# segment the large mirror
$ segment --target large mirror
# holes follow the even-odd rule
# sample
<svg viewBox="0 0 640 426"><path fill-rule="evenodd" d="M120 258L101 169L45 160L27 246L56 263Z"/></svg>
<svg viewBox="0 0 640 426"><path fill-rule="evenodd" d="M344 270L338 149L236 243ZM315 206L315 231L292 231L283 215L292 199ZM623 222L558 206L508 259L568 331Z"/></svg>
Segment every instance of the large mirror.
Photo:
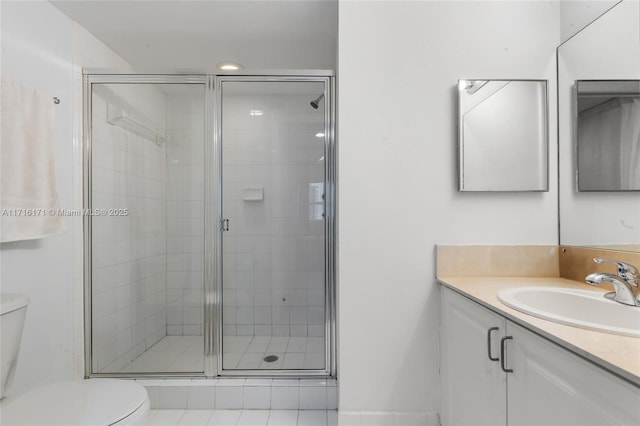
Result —
<svg viewBox="0 0 640 426"><path fill-rule="evenodd" d="M538 80L459 80L458 85L459 161L459 191L548 191L548 173L547 86L546 81Z"/></svg>
<svg viewBox="0 0 640 426"><path fill-rule="evenodd" d="M576 102L575 107L577 114L575 121L577 154L577 183L579 191L640 191L640 80L582 80L575 83Z"/></svg>
<svg viewBox="0 0 640 426"><path fill-rule="evenodd" d="M577 131L578 103L575 98L580 82L586 80L615 81L636 80L640 79L640 3L636 0L623 0L558 48L558 121L559 151L559 197L560 243L566 245L583 246L640 252L640 192L624 191L604 187L597 191L578 191L578 160ZM610 175L619 175L621 166L613 164L605 167ZM581 187L586 178L582 175Z"/></svg>

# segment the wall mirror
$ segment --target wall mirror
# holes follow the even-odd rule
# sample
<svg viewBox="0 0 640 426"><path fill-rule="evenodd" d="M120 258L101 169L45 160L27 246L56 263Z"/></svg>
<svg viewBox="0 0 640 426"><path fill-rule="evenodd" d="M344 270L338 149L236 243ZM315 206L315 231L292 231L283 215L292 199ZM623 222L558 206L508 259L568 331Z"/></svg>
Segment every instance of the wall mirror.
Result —
<svg viewBox="0 0 640 426"><path fill-rule="evenodd" d="M575 82L575 110L577 114L575 120L577 155L577 186L579 191L627 191L640 190L640 80L583 80Z"/></svg>
<svg viewBox="0 0 640 426"><path fill-rule="evenodd" d="M560 46L557 51L558 69L559 202L560 244L582 246L640 252L640 192L620 190L602 187L604 177L592 179L591 184L602 186L599 190L584 191L589 182L582 169L577 177L579 151L576 143L578 126L574 124L581 108L575 97L578 89L576 85L593 90L593 85L582 86L584 80L612 81L637 80L640 76L640 2L632 0L623 0ZM609 165L600 174L620 175L620 166ZM618 149L608 144L597 149Z"/></svg>
<svg viewBox="0 0 640 426"><path fill-rule="evenodd" d="M548 191L548 141L547 118L547 82L542 80L458 80L459 191Z"/></svg>

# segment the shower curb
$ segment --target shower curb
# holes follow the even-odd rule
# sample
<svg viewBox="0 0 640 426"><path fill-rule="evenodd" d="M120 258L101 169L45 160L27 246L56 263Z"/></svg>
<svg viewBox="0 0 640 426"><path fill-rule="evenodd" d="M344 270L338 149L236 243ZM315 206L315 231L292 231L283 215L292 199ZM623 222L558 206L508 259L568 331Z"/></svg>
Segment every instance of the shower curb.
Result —
<svg viewBox="0 0 640 426"><path fill-rule="evenodd" d="M212 379L172 379L150 380L143 379L135 381L147 388L152 409L265 409L288 410L337 410L337 379L239 379Z"/></svg>

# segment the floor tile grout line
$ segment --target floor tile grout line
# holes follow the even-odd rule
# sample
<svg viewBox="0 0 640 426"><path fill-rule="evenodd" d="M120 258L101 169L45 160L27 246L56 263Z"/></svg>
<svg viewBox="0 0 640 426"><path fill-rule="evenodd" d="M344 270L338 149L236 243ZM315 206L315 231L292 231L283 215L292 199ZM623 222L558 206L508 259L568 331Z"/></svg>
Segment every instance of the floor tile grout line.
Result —
<svg viewBox="0 0 640 426"><path fill-rule="evenodd" d="M202 426L207 426L217 411L237 411L238 416L237 417L234 424L237 426L241 426L240 421L242 417L243 413L255 411L268 411L269 413L263 426L285 426L277 424L269 425L273 411L282 411L286 412L291 411L296 413L296 426L307 426L310 424L316 425L321 424L327 426L334 426L338 423L330 423L331 419L329 413L337 410L306 410L324 414L322 416L323 421L319 423L301 423L301 415L304 410L224 410L214 409L212 410L202 410L209 412L209 415L204 423L202 423ZM167 411L180 411L180 416L172 426L179 426L182 421L190 411L202 411L200 410L173 410L167 409ZM155 416L159 416L163 410L153 409L155 410L151 410L150 415L147 420L147 426L155 426L151 421Z"/></svg>
<svg viewBox="0 0 640 426"><path fill-rule="evenodd" d="M317 362L323 362L322 358L323 352L315 350L321 341L317 341L321 337L299 336L246 336L246 339L231 341L231 344L235 344L232 351L223 353L231 360L231 356L237 357L230 369L237 369L240 364L244 362L249 354L258 355L263 355L262 358L272 352L282 356L281 366L272 365L273 369L303 369L314 368L313 364ZM194 336L166 336L122 368L121 371L130 371L132 366L147 361L159 365L148 371L196 371L195 365L179 367L178 360L191 358L187 356L199 351L191 351L196 346L182 347L178 343L181 338L189 339ZM171 354L176 352L169 363L157 359L162 357L164 353ZM251 352L251 346L256 347L256 342L260 343L259 347L264 348L265 352L261 351ZM258 364L248 367L260 369L269 369L267 365L263 365ZM286 358L299 360L284 362ZM165 365L163 369L158 363ZM301 360L303 365L298 365ZM145 359L149 356L153 359ZM273 350L269 351L270 345ZM179 351L175 350L180 347Z"/></svg>

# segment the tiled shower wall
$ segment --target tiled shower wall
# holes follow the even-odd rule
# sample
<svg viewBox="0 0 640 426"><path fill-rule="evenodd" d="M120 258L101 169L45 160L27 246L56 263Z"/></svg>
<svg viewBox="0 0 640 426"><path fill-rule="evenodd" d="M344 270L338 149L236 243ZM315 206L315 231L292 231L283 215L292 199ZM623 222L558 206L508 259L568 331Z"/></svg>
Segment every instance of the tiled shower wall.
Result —
<svg viewBox="0 0 640 426"><path fill-rule="evenodd" d="M223 89L223 216L229 220L229 231L223 234L223 335L228 336L324 336L325 324L324 235L323 207L324 157L324 120L323 109L314 110L308 103L323 91L320 84L317 93L310 95L234 95L232 90Z"/></svg>
<svg viewBox="0 0 640 426"><path fill-rule="evenodd" d="M121 105L125 102L109 90L94 93L92 108L92 209L113 209L128 208L128 216L93 216L92 233L92 313L94 365L98 371L107 372L118 371L166 335L166 200L166 145L160 146L149 140L107 123L107 102ZM131 92L141 89L131 97L137 100L136 105L127 108L147 112L164 109L164 97L153 88L128 88ZM162 127L164 116L155 113L154 120Z"/></svg>
<svg viewBox="0 0 640 426"><path fill-rule="evenodd" d="M167 99L167 124L169 139L167 146L167 243L167 335L203 335L203 323L204 241L204 89L199 85L192 88L181 85L179 93L169 93Z"/></svg>

